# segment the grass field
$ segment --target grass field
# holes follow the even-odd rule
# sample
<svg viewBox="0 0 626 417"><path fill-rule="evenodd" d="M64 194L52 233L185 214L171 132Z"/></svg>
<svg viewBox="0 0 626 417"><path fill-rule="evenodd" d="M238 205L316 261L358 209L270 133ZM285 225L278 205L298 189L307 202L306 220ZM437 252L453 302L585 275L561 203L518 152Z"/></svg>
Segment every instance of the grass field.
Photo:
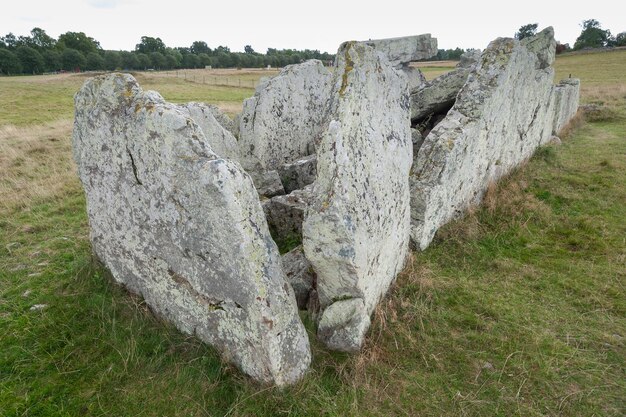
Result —
<svg viewBox="0 0 626 417"><path fill-rule="evenodd" d="M556 59L557 79L571 75L582 79L582 102L602 106L595 116L571 129L560 147L542 147L526 165L489 190L484 205L444 228L428 251L413 254L409 264L375 314L364 351L357 355L334 354L319 347L312 332L314 362L310 373L300 384L282 391L255 385L221 360L212 349L153 317L142 301L120 289L91 258L84 198L70 155L72 95L85 78L78 76L0 78L0 416L381 416L624 416L626 405L626 51L567 56ZM137 75L142 87L159 90L167 100L177 101L198 100L216 103L233 113L252 89L199 85L156 73Z"/></svg>

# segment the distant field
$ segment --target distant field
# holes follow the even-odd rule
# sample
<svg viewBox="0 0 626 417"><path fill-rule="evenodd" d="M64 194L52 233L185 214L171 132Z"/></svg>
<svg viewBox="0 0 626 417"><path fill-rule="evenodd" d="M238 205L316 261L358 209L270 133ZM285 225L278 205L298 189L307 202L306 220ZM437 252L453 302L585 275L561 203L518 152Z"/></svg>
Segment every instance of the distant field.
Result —
<svg viewBox="0 0 626 417"><path fill-rule="evenodd" d="M626 405L626 133L626 51L558 57L555 65L558 79L571 75L582 79L582 103L600 105L598 113L568 130L560 147L542 147L530 162L488 192L484 205L441 230L430 249L415 254L375 313L364 351L357 355L334 354L320 347L310 330L314 359L310 374L299 384L283 391L257 386L223 362L212 349L154 317L143 302L117 286L91 258L84 198L71 157L72 96L87 75L0 78L0 416L387 416L623 416ZM270 73L244 70L227 72L199 70L181 77L163 71L135 74L143 88L157 90L170 102L203 101L215 103L233 115L254 89L235 86L215 86L199 83L199 77L218 77L223 85L238 77L251 82ZM428 78L452 68L455 63L439 63L423 68Z"/></svg>

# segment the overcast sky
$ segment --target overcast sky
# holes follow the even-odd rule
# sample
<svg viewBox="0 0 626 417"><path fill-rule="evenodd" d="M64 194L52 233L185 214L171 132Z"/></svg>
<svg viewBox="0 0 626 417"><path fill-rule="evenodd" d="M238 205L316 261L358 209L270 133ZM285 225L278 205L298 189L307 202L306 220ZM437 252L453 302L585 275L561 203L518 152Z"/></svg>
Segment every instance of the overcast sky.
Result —
<svg viewBox="0 0 626 417"><path fill-rule="evenodd" d="M553 25L557 41L572 45L580 33L582 20L594 18L614 34L626 31L626 2L622 0L581 1L521 0L513 2L485 0L448 1L384 0L375 1L312 0L304 2L293 0L236 1L142 0L3 0L0 9L0 36L12 31L15 35L27 35L33 27L40 27L55 38L66 31L83 32L99 41L104 49L132 50L143 35L161 38L167 46L190 46L194 40L204 40L212 48L221 45L230 47L232 51L242 51L247 43L259 52L265 52L268 47L278 48L315 49L334 53L341 41L372 39L430 33L437 38L440 48L484 48L489 41L499 36L512 36L520 26L529 23L538 23L540 28Z"/></svg>

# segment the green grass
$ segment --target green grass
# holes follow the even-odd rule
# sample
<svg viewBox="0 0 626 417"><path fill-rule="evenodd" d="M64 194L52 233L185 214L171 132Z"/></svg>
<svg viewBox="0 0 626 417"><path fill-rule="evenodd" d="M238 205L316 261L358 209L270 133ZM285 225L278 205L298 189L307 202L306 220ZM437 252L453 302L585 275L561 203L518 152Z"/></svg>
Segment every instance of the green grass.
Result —
<svg viewBox="0 0 626 417"><path fill-rule="evenodd" d="M583 68L583 93L583 101L603 100L612 107L611 117L584 123L559 146L542 148L530 162L489 191L483 206L442 229L428 251L413 254L408 266L376 312L364 351L358 355L332 354L318 345L312 332L314 360L310 374L300 383L283 391L257 386L226 364L210 348L154 317L141 301L125 292L91 259L84 199L77 179L62 177L66 184L53 193L25 197L10 188L0 197L7 201L0 209L0 416L72 416L95 415L192 416L321 416L371 415L622 416L626 407L626 296L626 94L601 95L601 89L623 84L624 79L613 80L611 68L586 91ZM69 164L69 145L56 142L45 152L32 152L32 146L14 157L24 159L19 167L38 166L33 181L46 174L36 162L51 163L48 152L56 152L63 167ZM572 64L569 59L556 61L557 73L590 63ZM16 167L0 158L0 179ZM608 54L595 56L593 65L602 69L602 59L614 59ZM30 311L34 304L47 304L42 311ZM309 319L303 316L308 328L313 329Z"/></svg>

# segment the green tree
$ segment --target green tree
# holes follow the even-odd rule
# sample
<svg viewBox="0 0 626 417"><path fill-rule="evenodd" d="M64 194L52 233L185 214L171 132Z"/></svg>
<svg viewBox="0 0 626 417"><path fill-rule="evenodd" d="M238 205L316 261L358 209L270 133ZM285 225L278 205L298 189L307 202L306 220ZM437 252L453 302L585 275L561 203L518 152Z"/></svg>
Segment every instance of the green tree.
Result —
<svg viewBox="0 0 626 417"><path fill-rule="evenodd" d="M172 48L168 48L166 51L166 58L168 62L168 67L171 68L179 68L181 65L183 57L180 51Z"/></svg>
<svg viewBox="0 0 626 417"><path fill-rule="evenodd" d="M0 73L8 75L18 74L22 72L22 68L20 60L16 54L12 52L7 49L0 49Z"/></svg>
<svg viewBox="0 0 626 417"><path fill-rule="evenodd" d="M254 54L255 52L251 45L245 45L244 50L245 53L248 54Z"/></svg>
<svg viewBox="0 0 626 417"><path fill-rule="evenodd" d="M626 32L622 32L618 34L617 34L615 38L615 46L626 46Z"/></svg>
<svg viewBox="0 0 626 417"><path fill-rule="evenodd" d="M42 50L53 49L56 45L56 40L48 35L43 29L36 27L31 30L31 40L33 46L38 49Z"/></svg>
<svg viewBox="0 0 626 417"><path fill-rule="evenodd" d="M200 59L197 55L193 54L190 53L183 56L182 65L185 68L196 68L200 67L201 64Z"/></svg>
<svg viewBox="0 0 626 417"><path fill-rule="evenodd" d="M581 25L583 29L576 41L573 49L578 50L586 48L599 48L609 46L613 40L609 30L603 30L600 23L594 19L590 19L588 20L584 20Z"/></svg>
<svg viewBox="0 0 626 417"><path fill-rule="evenodd" d="M204 41L197 41L193 42L190 48L190 52L197 55L204 53L204 54L211 55L212 51Z"/></svg>
<svg viewBox="0 0 626 417"><path fill-rule="evenodd" d="M62 64L61 55L58 51L50 49L42 51L42 55L44 59L47 71L57 71L62 68Z"/></svg>
<svg viewBox="0 0 626 417"><path fill-rule="evenodd" d="M205 53L197 54L200 61L200 67L206 67L204 66L212 65L212 61L210 56L209 55Z"/></svg>
<svg viewBox="0 0 626 417"><path fill-rule="evenodd" d="M150 59L152 68L160 70L165 69L167 65L167 61L165 57L162 53L158 52L153 52L149 54Z"/></svg>
<svg viewBox="0 0 626 417"><path fill-rule="evenodd" d="M18 41L16 37L13 33L8 33L8 34L1 38L2 42L5 44L7 49L14 49L17 47Z"/></svg>
<svg viewBox="0 0 626 417"><path fill-rule="evenodd" d="M30 47L26 46L21 46L16 49L16 54L19 59L24 73L28 73L37 74L44 72L46 67L44 59L38 51Z"/></svg>
<svg viewBox="0 0 626 417"><path fill-rule="evenodd" d="M147 54L143 53L137 53L138 64L137 69L146 70L152 67L152 62L150 58Z"/></svg>
<svg viewBox="0 0 626 417"><path fill-rule="evenodd" d="M91 52L98 52L101 48L99 42L82 32L67 32L60 35L56 46L60 49L74 49L85 55Z"/></svg>
<svg viewBox="0 0 626 417"><path fill-rule="evenodd" d="M114 71L121 66L121 62L122 62L120 53L116 51L105 51L103 56L104 60L104 68L109 71Z"/></svg>
<svg viewBox="0 0 626 417"><path fill-rule="evenodd" d="M140 53L147 54L151 53L156 52L164 53L166 49L164 42L159 38L155 38L146 36L142 36L140 43L136 45L135 50Z"/></svg>
<svg viewBox="0 0 626 417"><path fill-rule="evenodd" d="M518 32L515 33L515 39L520 40L536 35L538 26L537 22L532 24L528 24L524 25L519 28Z"/></svg>
<svg viewBox="0 0 626 417"><path fill-rule="evenodd" d="M131 70L140 68L139 67L139 61L136 54L127 51L124 51L120 52L121 61L121 65L122 69L127 70Z"/></svg>
<svg viewBox="0 0 626 417"><path fill-rule="evenodd" d="M79 71L85 67L85 58L83 54L79 51L71 48L67 48L61 53L62 69L69 71Z"/></svg>
<svg viewBox="0 0 626 417"><path fill-rule="evenodd" d="M86 55L85 62L85 69L89 71L94 71L101 70L105 69L105 61L100 54L93 52Z"/></svg>

